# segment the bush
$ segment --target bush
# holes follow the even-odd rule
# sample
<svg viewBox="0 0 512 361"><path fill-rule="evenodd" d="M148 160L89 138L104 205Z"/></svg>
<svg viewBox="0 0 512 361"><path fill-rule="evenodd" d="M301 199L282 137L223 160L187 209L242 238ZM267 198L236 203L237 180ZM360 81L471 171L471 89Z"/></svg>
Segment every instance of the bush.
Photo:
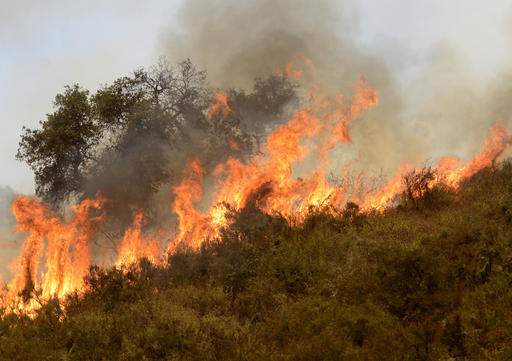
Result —
<svg viewBox="0 0 512 361"><path fill-rule="evenodd" d="M427 170L411 175L406 206L381 213L362 213L356 204L349 204L341 213L317 209L299 226L291 226L279 215L268 216L251 207L232 214L233 226L223 232L220 239L207 242L197 251L182 249L170 256L167 266L155 266L144 260L138 265L123 270L92 268L86 280L87 293L71 295L64 300L49 300L32 318L25 315L3 314L0 320L0 360L428 360L508 360L512 355L512 314L510 310L512 275L512 166L506 162L502 168L485 170L461 186L457 194L446 194L449 201L437 202L436 189L427 185L432 173ZM38 293L33 289L27 297Z"/></svg>

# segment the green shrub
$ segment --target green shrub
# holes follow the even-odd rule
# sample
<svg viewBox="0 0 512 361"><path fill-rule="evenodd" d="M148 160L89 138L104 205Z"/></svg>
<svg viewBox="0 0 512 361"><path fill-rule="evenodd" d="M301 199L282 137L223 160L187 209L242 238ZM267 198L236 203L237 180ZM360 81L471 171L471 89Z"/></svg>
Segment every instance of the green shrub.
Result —
<svg viewBox="0 0 512 361"><path fill-rule="evenodd" d="M182 249L170 256L166 266L153 266L145 259L135 266L121 270L93 267L86 279L87 293L70 295L64 300L50 300L32 317L3 313L0 319L0 360L509 360L512 356L512 290L512 165L505 162L502 167L484 170L462 185L457 193L431 188L411 206L404 206L381 213L364 213L353 203L340 212L315 208L301 225L291 226L279 215L264 215L253 206L232 214L233 226L223 231L220 239L207 242L197 251Z"/></svg>

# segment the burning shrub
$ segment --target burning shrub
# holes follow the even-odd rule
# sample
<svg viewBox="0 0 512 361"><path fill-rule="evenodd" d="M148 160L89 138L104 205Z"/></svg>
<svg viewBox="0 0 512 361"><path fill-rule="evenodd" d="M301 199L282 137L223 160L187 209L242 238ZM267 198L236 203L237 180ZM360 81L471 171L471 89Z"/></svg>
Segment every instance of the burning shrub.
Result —
<svg viewBox="0 0 512 361"><path fill-rule="evenodd" d="M450 189L443 182L440 178L437 170L429 166L426 166L422 168L413 170L403 176L404 191L402 193L400 198L402 206L406 208L413 208L417 210L422 208L431 209L446 204L449 200Z"/></svg>
<svg viewBox="0 0 512 361"><path fill-rule="evenodd" d="M418 216L414 206L399 212L362 212L352 203L340 214L316 211L301 226L290 226L283 218L266 214L254 206L231 213L233 227L225 229L216 239L203 243L199 249L182 248L170 256L167 265L153 265L145 261L128 269L91 269L84 293L73 294L66 299L54 299L31 318L13 314L0 317L0 359L15 360L70 359L154 360L169 359L210 360L291 360L302 359L351 360L425 360L465 358L469 360L502 359L510 352L510 309L504 301L511 299L510 282L512 278L510 239L512 235L509 219L503 213L503 207L510 205L512 167L506 165L501 169L487 171L461 185L458 197L445 207ZM486 184L485 192L476 190Z"/></svg>
<svg viewBox="0 0 512 361"><path fill-rule="evenodd" d="M418 170L415 169L403 176L403 181L405 189L402 195L403 199L403 204L406 206L412 205L415 209L420 209L420 203L423 203L427 205L431 203L433 195L432 192L437 176L437 172L429 166L428 167L424 167Z"/></svg>

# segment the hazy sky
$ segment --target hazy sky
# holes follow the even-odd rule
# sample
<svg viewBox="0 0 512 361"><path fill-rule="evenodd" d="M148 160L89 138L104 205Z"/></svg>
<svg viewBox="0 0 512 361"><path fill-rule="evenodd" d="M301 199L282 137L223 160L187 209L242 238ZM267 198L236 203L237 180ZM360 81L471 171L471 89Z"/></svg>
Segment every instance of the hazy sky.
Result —
<svg viewBox="0 0 512 361"><path fill-rule="evenodd" d="M22 126L34 127L51 109L53 98L66 84L77 82L90 89L95 89L101 84L128 73L137 67L149 64L157 55L156 51L160 32L164 25L172 21L177 1L159 0L140 1L122 0L92 0L88 1L42 0L0 0L0 120L1 124L0 139L0 162L2 166L0 174L0 185L9 185L20 192L31 192L33 188L32 174L28 168L14 159Z"/></svg>
<svg viewBox="0 0 512 361"><path fill-rule="evenodd" d="M34 127L50 111L53 97L64 85L76 82L93 90L101 84L128 73L138 66L148 65L162 53L160 42L164 33L172 30L181 0L152 0L148 1L114 0L69 1L61 0L0 0L0 162L2 166L0 174L0 185L8 185L20 192L33 192L31 171L14 159L22 126ZM364 0L352 2L350 13L359 24L354 35L361 47L380 54L393 69L397 79L404 83L428 65L433 49L447 42L464 60L469 72L483 83L496 75L496 70L510 61L509 52L512 30L512 2L499 0L485 2L480 0Z"/></svg>

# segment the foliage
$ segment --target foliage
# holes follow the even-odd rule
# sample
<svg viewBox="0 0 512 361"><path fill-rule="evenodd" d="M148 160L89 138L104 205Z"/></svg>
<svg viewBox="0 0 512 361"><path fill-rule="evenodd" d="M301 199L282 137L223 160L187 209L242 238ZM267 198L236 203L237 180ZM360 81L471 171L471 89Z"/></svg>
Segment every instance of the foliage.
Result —
<svg viewBox="0 0 512 361"><path fill-rule="evenodd" d="M93 118L93 109L89 99L89 92L76 85L65 87L64 92L56 96L54 104L57 109L52 113L47 115L46 121L40 122L41 129L35 130L24 128L17 155L18 159L26 161L35 173L36 193L48 201L53 203L74 192L79 191L83 180L84 169L93 157L93 149L99 140L99 129Z"/></svg>
<svg viewBox="0 0 512 361"><path fill-rule="evenodd" d="M99 193L108 198L111 206L109 218L122 225L130 221L134 209L145 208L151 214L154 196L162 188L168 189L179 181L181 173L174 174L171 169L182 169L193 157L199 159L207 170L231 156L242 158L258 150L261 132L265 130L264 122L279 122L284 116L288 105L297 100L294 86L286 77L273 75L265 79L256 79L252 91L228 89L222 91L229 95L228 107L232 110L222 119L220 114L210 114L208 110L214 99L215 91L207 86L206 72L198 70L188 59L172 66L162 59L158 64L148 69L138 69L130 76L125 76L103 86L93 94L77 85L65 87L64 92L55 97L55 111L47 116L38 129L24 128L17 155L18 159L27 163L35 173L36 194L57 208L68 200L95 196Z"/></svg>
<svg viewBox="0 0 512 361"><path fill-rule="evenodd" d="M166 266L156 266L143 259L139 265L125 269L92 269L85 282L87 290L84 294L72 294L64 301L50 300L32 319L23 315L5 314L0 321L0 359L9 360L509 360L512 355L512 290L512 164L504 163L501 168L484 170L435 207L400 207L381 214L362 212L352 203L338 216L316 209L302 226L291 226L279 216L267 216L250 207L232 215L234 224L217 239L206 242L200 250L182 249L170 256Z"/></svg>

